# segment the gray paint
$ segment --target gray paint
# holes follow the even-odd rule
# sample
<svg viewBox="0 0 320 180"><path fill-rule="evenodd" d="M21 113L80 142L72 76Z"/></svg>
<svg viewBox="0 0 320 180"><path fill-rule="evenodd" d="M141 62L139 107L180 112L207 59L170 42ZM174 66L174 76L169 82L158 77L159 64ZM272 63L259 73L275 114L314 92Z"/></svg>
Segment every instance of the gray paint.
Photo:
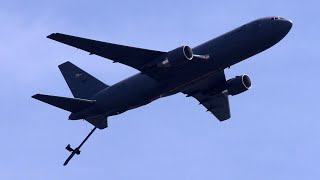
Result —
<svg viewBox="0 0 320 180"><path fill-rule="evenodd" d="M69 118L72 119L86 119L98 116L101 120L101 116L107 117L125 112L125 111L139 107L149 103L159 98L171 95L180 92L189 87L195 85L209 74L211 78L215 78L214 74L223 73L224 69L244 60L271 47L281 40L290 30L292 26L292 22L283 18L271 17L267 17L250 22L238 28L193 48L194 54L205 55L209 54L210 58L206 60L196 58L180 66L174 67L169 67L166 69L157 68L149 69L141 65L147 63L157 61L166 53L158 51L155 52L143 50L148 58L153 56L154 60L148 61L141 60L138 65L128 61L131 57L126 57L124 64L128 64L133 67L143 72L135 75L104 89L92 96L91 100L96 100L95 104L81 111L72 113ZM78 44L81 43L82 49L110 59L110 54L102 53L101 49L89 49L93 47L87 46L81 38ZM55 38L56 33L47 37L69 44L75 41L68 41L61 38ZM97 128L105 128L101 126L94 124ZM118 50L116 56L122 56ZM223 86L224 84L216 84L216 86ZM129 53L134 53L131 49ZM100 81L100 87L103 86ZM76 44L71 46L77 47Z"/></svg>
<svg viewBox="0 0 320 180"><path fill-rule="evenodd" d="M239 62L271 47L282 39L289 31L292 25L290 21L286 20L274 20L270 17L256 20L223 35L198 46L193 49L194 53L199 54L210 54L210 60L198 63L192 61L184 67L180 67L184 72L184 69L190 69L198 73L194 75L187 73L177 73L177 75L174 79L163 82L159 82L145 75L140 73L118 83L104 90L96 95L93 99L97 100L97 106L102 110L100 111L112 116L115 110L124 111L131 107L138 107L161 97L161 95L168 93L180 85L188 82L212 71L220 71ZM180 88L176 91L178 92Z"/></svg>

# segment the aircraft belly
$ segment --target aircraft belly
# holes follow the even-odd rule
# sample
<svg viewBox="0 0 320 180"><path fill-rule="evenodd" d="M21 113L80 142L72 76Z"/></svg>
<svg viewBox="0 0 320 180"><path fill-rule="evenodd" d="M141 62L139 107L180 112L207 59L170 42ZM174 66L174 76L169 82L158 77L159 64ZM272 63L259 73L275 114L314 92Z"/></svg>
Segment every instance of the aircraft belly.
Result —
<svg viewBox="0 0 320 180"><path fill-rule="evenodd" d="M138 74L120 82L108 88L106 92L100 94L103 98L97 98L97 103L102 110L111 114L135 108L146 104L158 98L174 94L179 91L179 86L184 84L192 79L196 79L210 72L220 71L256 54L259 52L259 45L254 41L256 34L239 28L207 42L194 48L193 51L197 54L210 54L210 59L206 62L196 62L190 63L189 67L185 67L183 71L191 73L187 73L180 72L174 79L168 81L168 85L164 85L144 74ZM171 84L179 85L174 92L169 90L175 87L170 87Z"/></svg>
<svg viewBox="0 0 320 180"><path fill-rule="evenodd" d="M95 98L97 102L98 108L110 115L117 114L130 109L141 106L145 104L149 103L152 98L157 95L157 90L156 90L159 85L159 83L151 78L147 76L142 74L138 74L125 80L118 83L108 88L103 92L99 93Z"/></svg>

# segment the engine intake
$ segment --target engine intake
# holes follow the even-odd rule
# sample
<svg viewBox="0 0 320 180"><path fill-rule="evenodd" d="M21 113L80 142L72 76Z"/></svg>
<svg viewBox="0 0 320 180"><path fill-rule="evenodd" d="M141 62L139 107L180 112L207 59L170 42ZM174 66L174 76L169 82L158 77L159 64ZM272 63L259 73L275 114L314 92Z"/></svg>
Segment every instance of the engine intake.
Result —
<svg viewBox="0 0 320 180"><path fill-rule="evenodd" d="M231 79L227 81L227 90L229 94L233 96L236 95L237 95L246 91L251 88L251 81L248 75L243 75L239 76L235 76L237 77Z"/></svg>
<svg viewBox="0 0 320 180"><path fill-rule="evenodd" d="M161 62L158 66L163 67L178 66L182 64L186 63L191 60L193 59L193 53L192 49L188 46L184 45L186 46L182 46L171 51L166 54L166 58L162 61Z"/></svg>

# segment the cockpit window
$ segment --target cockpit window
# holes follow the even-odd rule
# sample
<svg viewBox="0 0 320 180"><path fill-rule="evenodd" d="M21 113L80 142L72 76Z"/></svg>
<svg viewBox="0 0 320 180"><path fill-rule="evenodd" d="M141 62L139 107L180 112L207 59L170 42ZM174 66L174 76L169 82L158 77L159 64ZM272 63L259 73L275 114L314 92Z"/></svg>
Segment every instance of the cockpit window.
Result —
<svg viewBox="0 0 320 180"><path fill-rule="evenodd" d="M280 17L272 17L271 20L282 20L286 18Z"/></svg>

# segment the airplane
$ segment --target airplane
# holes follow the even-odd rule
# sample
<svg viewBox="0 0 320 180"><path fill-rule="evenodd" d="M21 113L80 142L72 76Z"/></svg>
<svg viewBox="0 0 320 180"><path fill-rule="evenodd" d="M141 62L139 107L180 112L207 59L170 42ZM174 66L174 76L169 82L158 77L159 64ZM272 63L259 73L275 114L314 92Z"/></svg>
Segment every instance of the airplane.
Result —
<svg viewBox="0 0 320 180"><path fill-rule="evenodd" d="M117 83L111 86L102 82L70 62L66 62L60 65L59 68L73 95L73 98L39 94L32 95L33 98L70 112L69 120L79 120L83 119L92 124L94 128L78 147L74 149L69 145L65 148L72 153L65 162L64 167L68 163L75 154L80 154L80 148L96 129L103 129L108 127L108 117L120 114L125 112L145 105L157 99L181 93L194 98L220 121L228 120L231 117L228 97L240 94L250 89L251 85L251 81L248 75L240 75L226 81L224 70L229 67L259 53L273 46L285 37L292 27L292 21L279 16L272 16L258 19L248 23L202 44L192 48L186 45L181 46L168 52L159 51L127 46L94 40L58 33L50 34L47 38L63 43L88 52L92 55L100 56L111 60L115 63L119 63L124 64L140 71L139 73Z"/></svg>

